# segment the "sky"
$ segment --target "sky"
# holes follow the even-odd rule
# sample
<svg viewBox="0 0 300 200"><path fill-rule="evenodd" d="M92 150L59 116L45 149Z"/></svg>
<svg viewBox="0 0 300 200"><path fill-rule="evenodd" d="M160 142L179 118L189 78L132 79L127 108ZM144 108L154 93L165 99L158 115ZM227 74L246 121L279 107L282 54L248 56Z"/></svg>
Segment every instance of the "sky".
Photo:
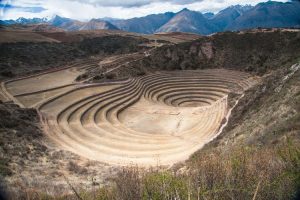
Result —
<svg viewBox="0 0 300 200"><path fill-rule="evenodd" d="M47 18L51 18L56 15L79 20L84 21L94 18L101 18L106 17L127 19L129 18L145 16L151 14L163 13L168 11L177 12L185 8L196 11L199 11L203 13L208 12L213 12L215 13L231 5L255 5L260 2L264 2L267 0L226 0L228 1L222 0L0 0L0 19L4 20L9 19L16 19L20 17L31 18L37 17L40 18L46 17ZM286 2L286 0L276 0L279 1Z"/></svg>

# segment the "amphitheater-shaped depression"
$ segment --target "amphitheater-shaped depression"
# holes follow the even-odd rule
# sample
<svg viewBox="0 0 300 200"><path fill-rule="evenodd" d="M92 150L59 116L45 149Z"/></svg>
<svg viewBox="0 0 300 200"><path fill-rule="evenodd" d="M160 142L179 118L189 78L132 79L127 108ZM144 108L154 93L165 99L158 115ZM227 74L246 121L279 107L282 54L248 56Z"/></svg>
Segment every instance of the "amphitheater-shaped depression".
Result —
<svg viewBox="0 0 300 200"><path fill-rule="evenodd" d="M221 69L172 72L159 72L122 81L98 84L87 84L65 83L61 85L56 85L52 88L43 88L43 80L49 79L54 72L31 78L40 80L39 88L20 95L14 95L14 89L19 84L30 82L30 78L13 81L6 84L4 89L22 106L37 107L42 117L46 134L62 148L93 160L97 160L112 164L122 165L135 164L147 166L161 164L172 164L186 159L193 153L215 137L218 133L230 109L228 105L228 94L232 92L241 94L256 83L256 79L247 73ZM77 71L68 69L64 71L76 77Z"/></svg>

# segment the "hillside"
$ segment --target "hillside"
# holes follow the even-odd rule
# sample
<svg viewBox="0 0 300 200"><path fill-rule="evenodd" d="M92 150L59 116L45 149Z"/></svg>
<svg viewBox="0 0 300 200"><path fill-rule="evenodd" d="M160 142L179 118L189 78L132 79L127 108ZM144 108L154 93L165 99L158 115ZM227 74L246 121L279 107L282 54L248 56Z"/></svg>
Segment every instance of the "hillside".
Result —
<svg viewBox="0 0 300 200"><path fill-rule="evenodd" d="M139 73L143 73L148 71L165 70L189 70L213 68L223 68L244 71L254 74L262 75L272 70L276 70L283 65L290 64L299 57L300 45L300 36L299 31L288 31L276 29L257 29L255 30L237 33L226 32L213 35L209 37L202 37L194 41L183 43L176 45L166 45L159 48L152 52L151 55L142 60L132 63L126 68L122 68L112 73L114 77L124 78ZM127 73L134 67L135 74Z"/></svg>
<svg viewBox="0 0 300 200"><path fill-rule="evenodd" d="M17 25L6 27L0 31L1 36L0 41L0 52L2 52L0 56L0 79L14 78L20 75L29 74L43 70L58 67L67 64L72 64L81 59L88 59L94 56L104 59L106 55L118 55L144 51L145 49L149 49L156 45L181 43L197 39L200 35L185 33L178 33L147 35L142 35L115 30L98 30L88 31L86 30L66 32L56 27L53 31L52 26L41 24L36 25Z"/></svg>
<svg viewBox="0 0 300 200"><path fill-rule="evenodd" d="M88 58L93 55L104 56L108 54L115 54L135 52L147 47L139 46L139 45L150 41L147 39L132 35L127 36L123 33L107 32L91 32L87 33L83 32L72 32L71 34L64 32L47 32L25 31L5 30L1 32L3 41L0 44L0 79L16 77L21 74L28 74L50 68L58 67L64 64L70 64L74 61L81 59Z"/></svg>

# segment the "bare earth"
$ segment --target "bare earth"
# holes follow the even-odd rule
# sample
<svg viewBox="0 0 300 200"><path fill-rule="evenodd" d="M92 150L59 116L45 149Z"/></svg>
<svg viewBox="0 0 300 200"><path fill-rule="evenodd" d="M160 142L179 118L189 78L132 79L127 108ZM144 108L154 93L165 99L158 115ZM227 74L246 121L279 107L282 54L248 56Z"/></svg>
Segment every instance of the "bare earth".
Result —
<svg viewBox="0 0 300 200"><path fill-rule="evenodd" d="M86 84L75 82L75 78L84 72L88 65L79 65L59 70L9 81L2 83L1 94L3 99L8 97L16 103L23 107L32 107L37 108L40 114L45 134L56 144L57 148L70 151L84 158L118 166L124 166L134 164L145 166L169 165L186 160L189 156L215 137L220 133L220 128L230 113L230 108L228 104L228 94L232 92L240 94L257 83L258 79L246 73L221 69L172 72L161 72L147 75L123 81L97 84Z"/></svg>

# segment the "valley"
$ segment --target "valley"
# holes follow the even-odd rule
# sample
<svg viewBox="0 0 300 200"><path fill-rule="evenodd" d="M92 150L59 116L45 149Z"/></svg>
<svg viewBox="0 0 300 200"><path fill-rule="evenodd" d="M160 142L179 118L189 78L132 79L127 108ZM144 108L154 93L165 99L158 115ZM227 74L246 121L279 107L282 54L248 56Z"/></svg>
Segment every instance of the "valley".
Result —
<svg viewBox="0 0 300 200"><path fill-rule="evenodd" d="M261 186L258 195L260 199L271 199L279 195L289 198L297 192L299 137L299 72L300 32L296 29L254 29L247 31L218 33L208 36L176 32L147 35L116 30L102 30L65 32L61 31L33 31L27 28L10 28L0 31L4 33L0 45L1 86L0 91L0 135L1 176L8 187L8 191L19 198L31 198L44 196L76 199L80 196L92 199L93 195L115 199L139 199L157 195L168 196L159 189L162 179L172 198L180 196L182 200L188 195L186 191L191 189L191 196L197 200L198 190L204 191L201 198L217 199L229 194L235 199L252 198L258 182ZM225 187L224 191L215 192L217 186ZM287 172L292 175L287 178L282 175ZM136 187L145 192L137 193ZM282 152L278 157L277 150ZM289 193L285 193L285 185Z"/></svg>

